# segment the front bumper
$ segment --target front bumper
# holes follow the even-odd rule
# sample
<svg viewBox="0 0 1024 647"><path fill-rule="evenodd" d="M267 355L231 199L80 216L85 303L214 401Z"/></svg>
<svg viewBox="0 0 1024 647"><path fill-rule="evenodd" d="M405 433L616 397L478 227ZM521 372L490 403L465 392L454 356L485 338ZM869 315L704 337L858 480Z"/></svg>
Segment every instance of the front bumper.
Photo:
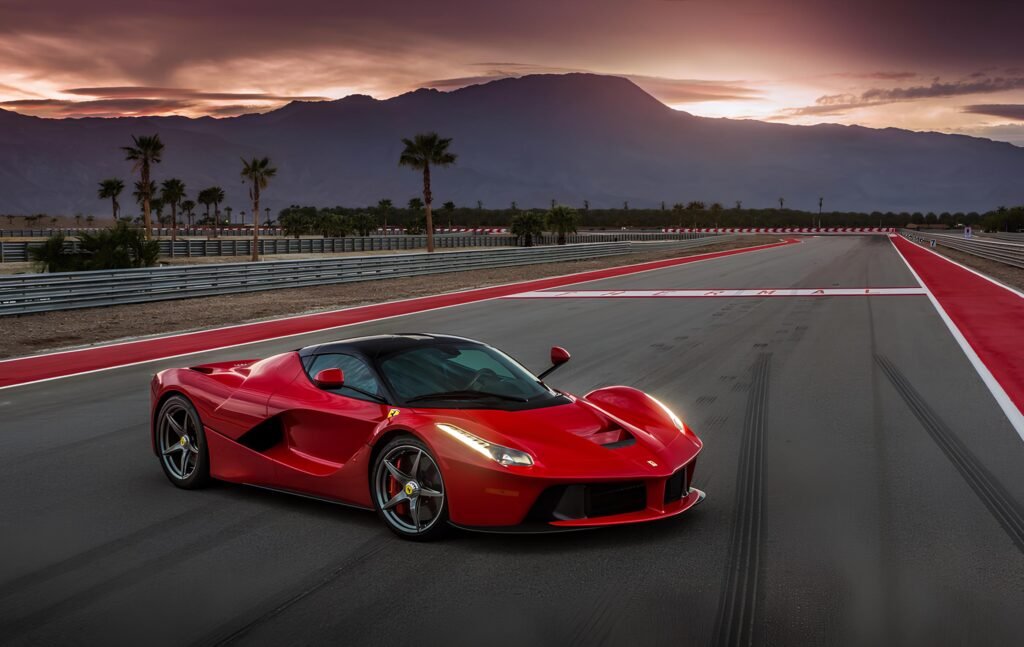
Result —
<svg viewBox="0 0 1024 647"><path fill-rule="evenodd" d="M446 474L446 487L449 499L449 516L452 524L463 528L503 532L514 531L527 532L569 530L636 523L671 517L682 513L704 500L705 493L691 486L697 459L693 457L674 471L660 474L626 473L582 476L574 478L548 478L502 470L473 470L464 465L457 471Z"/></svg>
<svg viewBox="0 0 1024 647"><path fill-rule="evenodd" d="M532 521L510 526L471 526L450 522L452 526L472 532L503 534L543 534L589 530L606 527L632 524L659 520L677 516L703 502L706 497L705 492L696 488L691 488L687 496L661 510L646 509L637 512L584 519L555 521L547 523Z"/></svg>

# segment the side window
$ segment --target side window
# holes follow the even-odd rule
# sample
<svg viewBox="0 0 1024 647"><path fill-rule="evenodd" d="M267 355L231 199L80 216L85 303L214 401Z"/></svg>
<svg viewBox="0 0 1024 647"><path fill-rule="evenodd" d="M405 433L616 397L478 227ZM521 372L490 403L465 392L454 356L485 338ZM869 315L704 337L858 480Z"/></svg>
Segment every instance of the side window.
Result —
<svg viewBox="0 0 1024 647"><path fill-rule="evenodd" d="M307 365L307 372L311 379L320 371L329 368L340 368L344 375L345 384L338 392L348 396L360 399L369 399L359 391L382 397L381 388L374 374L366 362L355 356L340 354L326 354L315 356Z"/></svg>

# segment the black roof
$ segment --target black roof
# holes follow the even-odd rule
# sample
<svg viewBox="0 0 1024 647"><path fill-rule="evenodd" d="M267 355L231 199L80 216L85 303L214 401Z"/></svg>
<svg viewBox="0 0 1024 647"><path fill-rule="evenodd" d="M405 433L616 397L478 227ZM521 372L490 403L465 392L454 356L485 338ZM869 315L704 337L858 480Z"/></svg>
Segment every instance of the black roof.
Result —
<svg viewBox="0 0 1024 647"><path fill-rule="evenodd" d="M358 354L370 358L378 357L413 348L434 346L442 344L454 343L485 345L481 342L457 336L426 333L408 333L404 334L378 335L353 338L304 347L297 352L303 357L314 355L336 353L345 353Z"/></svg>

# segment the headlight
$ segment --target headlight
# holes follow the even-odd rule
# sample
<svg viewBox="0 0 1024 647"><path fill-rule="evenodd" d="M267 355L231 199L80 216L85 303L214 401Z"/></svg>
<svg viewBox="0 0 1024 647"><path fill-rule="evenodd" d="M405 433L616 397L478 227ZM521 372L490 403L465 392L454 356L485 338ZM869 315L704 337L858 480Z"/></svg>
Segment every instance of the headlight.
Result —
<svg viewBox="0 0 1024 647"><path fill-rule="evenodd" d="M681 419L670 409L664 404L652 396L647 396L654 402L664 411L678 430L685 432L685 427Z"/></svg>
<svg viewBox="0 0 1024 647"><path fill-rule="evenodd" d="M528 453L492 443L453 425L437 423L437 427L470 448L504 466L514 465L525 466L533 466L533 459Z"/></svg>

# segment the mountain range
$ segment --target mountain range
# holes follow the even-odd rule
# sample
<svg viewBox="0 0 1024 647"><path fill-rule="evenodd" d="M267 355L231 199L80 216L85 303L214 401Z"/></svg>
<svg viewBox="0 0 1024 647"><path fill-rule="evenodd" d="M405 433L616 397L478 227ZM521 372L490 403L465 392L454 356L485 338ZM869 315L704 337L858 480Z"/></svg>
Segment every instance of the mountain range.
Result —
<svg viewBox="0 0 1024 647"><path fill-rule="evenodd" d="M390 198L398 205L419 194L420 177L397 164L403 138L427 130L452 138L458 164L433 173L435 201L503 209L515 200L520 207L545 207L552 201L579 206L586 200L593 207L648 207L697 200L771 208L783 197L787 207L815 210L822 195L826 209L848 211L979 211L1024 202L1024 147L967 136L827 124L812 126L700 117L669 108L625 78L587 74L564 74L504 79L447 92L423 89L382 101L358 94L334 101L294 102L272 112L219 119L174 117L43 119L0 110L0 213L108 214L109 202L95 197L99 180L120 176L128 187L120 202L131 214L131 166L120 150L135 135L159 133L166 146L163 162L155 168L155 178L180 177L192 196L202 187L220 184L236 213L247 208L247 191L240 178L241 157L269 155L279 172L264 193L263 204L275 210L290 204L359 206Z"/></svg>

